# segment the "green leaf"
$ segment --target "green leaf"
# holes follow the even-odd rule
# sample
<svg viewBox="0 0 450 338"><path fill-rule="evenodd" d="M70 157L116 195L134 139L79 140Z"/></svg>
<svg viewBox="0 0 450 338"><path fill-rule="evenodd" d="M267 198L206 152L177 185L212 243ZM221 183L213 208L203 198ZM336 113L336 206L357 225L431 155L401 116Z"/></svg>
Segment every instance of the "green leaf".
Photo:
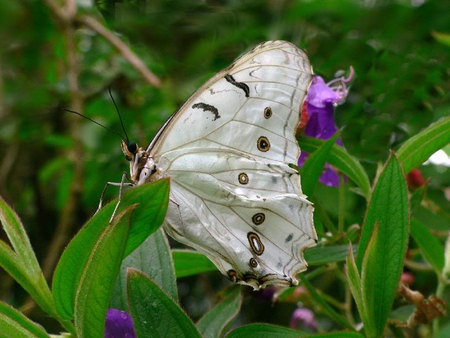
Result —
<svg viewBox="0 0 450 338"><path fill-rule="evenodd" d="M421 205L422 200L424 199L426 195L427 187L426 185L420 187L413 192L412 193L410 198L410 202L411 216L414 216L415 211L418 210Z"/></svg>
<svg viewBox="0 0 450 338"><path fill-rule="evenodd" d="M448 33L444 33L433 31L432 32L433 37L438 41L438 42L447 46L450 46L450 34Z"/></svg>
<svg viewBox="0 0 450 338"><path fill-rule="evenodd" d="M381 337L377 329L377 318L375 315L375 311L376 303L384 301L381 299L377 299L377 291L378 287L377 278L381 278L370 269L376 265L377 254L376 250L378 249L379 237L378 224L376 223L373 228L373 232L368 244L362 264L361 281L361 293L363 306L361 308L361 317L363 320L364 328L366 336L371 338L376 337ZM383 330L384 332L384 325Z"/></svg>
<svg viewBox="0 0 450 338"><path fill-rule="evenodd" d="M440 275L445 264L444 249L443 245L439 241L431 232L426 226L416 219L414 217L411 221L411 235L412 237L418 245L424 257L434 268L438 275Z"/></svg>
<svg viewBox="0 0 450 338"><path fill-rule="evenodd" d="M118 200L114 200L106 205L89 220L86 224L72 240L64 251L55 271L53 278L53 296L56 308L61 317L67 319L71 319L73 315L75 292L81 276L82 271L98 238L104 231L108 227L110 218ZM126 251L127 253L140 244L152 233L157 230L163 220L167 208L167 204L169 187L168 180L163 179L131 189L124 194L118 212L130 205L136 203L140 203L132 215L132 227L129 234ZM134 238L129 240L133 233ZM137 232L135 228L139 228Z"/></svg>
<svg viewBox="0 0 450 338"><path fill-rule="evenodd" d="M357 332L339 331L335 331L337 332L334 332L319 334L310 335L309 337L328 338L363 338L365 337L361 334Z"/></svg>
<svg viewBox="0 0 450 338"><path fill-rule="evenodd" d="M3 241L0 240L0 266L3 268L28 292L42 309L54 317L56 313L50 289L44 277L25 230L18 216L7 204L0 196L0 221L13 249Z"/></svg>
<svg viewBox="0 0 450 338"><path fill-rule="evenodd" d="M345 260L348 253L348 247L345 245L340 245L320 246L320 245L312 248L308 248L305 252L305 258L309 266L322 265L334 262L341 262ZM353 249L356 251L357 246Z"/></svg>
<svg viewBox="0 0 450 338"><path fill-rule="evenodd" d="M347 277L350 289L358 309L361 318L364 323L369 323L370 319L368 317L365 305L363 301L362 292L361 278L358 271L354 257L353 249L351 243L349 246L347 258L346 262L347 264Z"/></svg>
<svg viewBox="0 0 450 338"><path fill-rule="evenodd" d="M281 338L279 337L287 338L291 338L306 337L310 335L299 330L295 330L284 327L260 323L262 324L251 324L243 326L233 330L226 335L227 338L254 338L258 337L271 338Z"/></svg>
<svg viewBox="0 0 450 338"><path fill-rule="evenodd" d="M222 337L225 329L228 327L231 322L238 314L242 303L241 287L236 285L227 298L217 305L210 311L203 316L197 323L197 327L203 338L209 338Z"/></svg>
<svg viewBox="0 0 450 338"><path fill-rule="evenodd" d="M29 338L37 337L42 338L46 338L50 337L43 328L39 325L33 322L20 312L12 307L5 303L0 301L0 337Z"/></svg>
<svg viewBox="0 0 450 338"><path fill-rule="evenodd" d="M19 261L24 265L30 276L34 276L36 278L41 274L41 270L25 230L18 216L7 204L0 196L0 221L3 226L3 228L6 233L14 251Z"/></svg>
<svg viewBox="0 0 450 338"><path fill-rule="evenodd" d="M362 230L356 266L360 267L363 292L363 297L367 311L367 315L373 319L375 336L382 336L395 296L397 287L403 268L404 257L406 252L409 234L409 204L406 184L402 170L395 155L391 154L376 183L368 207Z"/></svg>
<svg viewBox="0 0 450 338"><path fill-rule="evenodd" d="M311 154L307 159L302 167L301 166L300 172L302 179L302 189L304 194L308 196L312 196L316 185L323 171L325 163L326 163L329 157L330 152L332 148L339 136L339 131L334 136L329 139L318 149Z"/></svg>
<svg viewBox="0 0 450 338"><path fill-rule="evenodd" d="M299 277L302 285L308 290L312 297L315 303L320 306L322 312L331 319L345 328L350 330L354 330L353 326L348 321L345 317L342 316L330 306L320 294L316 290L306 278L303 274L300 274Z"/></svg>
<svg viewBox="0 0 450 338"><path fill-rule="evenodd" d="M217 267L204 255L196 251L188 250L172 250L172 252L175 268L177 278L185 277L207 272L213 271L217 271Z"/></svg>
<svg viewBox="0 0 450 338"><path fill-rule="evenodd" d="M4 242L0 240L0 266L15 280L31 295L34 297L36 293L35 281L29 276L25 266L22 265L20 259L8 245Z"/></svg>
<svg viewBox="0 0 450 338"><path fill-rule="evenodd" d="M328 162L329 163L337 168L342 172L360 188L363 195L368 198L370 194L370 183L367 174L359 162L342 147L334 144L331 150ZM312 153L324 144L325 140L304 137L298 138L301 149L309 153Z"/></svg>
<svg viewBox="0 0 450 338"><path fill-rule="evenodd" d="M78 286L76 292L74 314L74 321L78 337L103 337L105 327L106 315L111 294L113 290L115 279L118 273L125 249L129 230L131 223L131 216L137 205L132 205L121 211L114 219L112 223L102 232L94 245L86 263L82 268Z"/></svg>
<svg viewBox="0 0 450 338"><path fill-rule="evenodd" d="M128 256L123 260L116 283L114 294L112 298L111 307L129 312L127 301L127 268L133 267L141 271L151 278L174 300L178 300L176 280L175 272L169 245L168 241L165 234L162 229L158 229L155 233L150 236L147 240Z"/></svg>
<svg viewBox="0 0 450 338"><path fill-rule="evenodd" d="M434 153L450 143L450 116L448 116L439 120L409 139L401 146L397 152L397 156L403 167L404 172L407 173L419 166L429 158Z"/></svg>
<svg viewBox="0 0 450 338"><path fill-rule="evenodd" d="M127 203L137 203L140 205L133 214L132 219L132 223L125 253L126 256L136 249L140 245L153 233L160 227L164 220L166 214L169 198L170 187L168 178L166 178L142 185L147 187L147 189L139 189L140 187L134 188L132 196L127 197Z"/></svg>
<svg viewBox="0 0 450 338"><path fill-rule="evenodd" d="M128 284L127 282L129 304L136 332L138 337L180 337L201 337L194 324L179 306L162 290L151 280L140 271L130 268L128 271Z"/></svg>
<svg viewBox="0 0 450 338"><path fill-rule="evenodd" d="M185 277L213 271L217 271L217 267L204 255L196 251L189 250L175 249L172 253L174 261L177 278ZM309 266L322 265L327 263L344 261L347 253L347 246L343 245L336 245L334 246L325 246L321 247L317 246L309 249L305 251L305 258Z"/></svg>

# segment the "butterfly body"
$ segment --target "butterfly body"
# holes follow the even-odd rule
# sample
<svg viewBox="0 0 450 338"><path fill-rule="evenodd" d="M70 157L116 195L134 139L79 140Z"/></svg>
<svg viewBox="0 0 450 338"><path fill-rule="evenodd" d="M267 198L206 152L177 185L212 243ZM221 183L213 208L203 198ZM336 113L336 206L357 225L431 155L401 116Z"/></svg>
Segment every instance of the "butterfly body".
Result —
<svg viewBox="0 0 450 338"><path fill-rule="evenodd" d="M223 273L233 281L250 285L256 289L273 284L297 285L296 274L306 269L303 253L306 248L315 245L317 238L312 219L313 207L301 190L299 174L288 165L297 163L300 151L294 135L299 122L301 107L312 78L312 71L305 53L297 47L285 41L270 41L259 45L238 59L229 67L218 73L203 86L167 121L147 148L131 152L122 144L125 155L130 159L131 180L137 185L167 176L171 178L170 201L164 225L165 230L175 239L207 255Z"/></svg>

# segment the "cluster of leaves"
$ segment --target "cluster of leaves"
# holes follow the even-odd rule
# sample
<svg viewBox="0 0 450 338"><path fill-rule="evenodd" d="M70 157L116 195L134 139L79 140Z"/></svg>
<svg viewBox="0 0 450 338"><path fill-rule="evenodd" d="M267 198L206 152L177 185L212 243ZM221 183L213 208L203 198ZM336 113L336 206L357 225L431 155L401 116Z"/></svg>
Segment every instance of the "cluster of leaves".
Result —
<svg viewBox="0 0 450 338"><path fill-rule="evenodd" d="M428 1L416 8L403 2L305 1L230 1L210 6L205 1L131 1L98 0L96 6L80 0L79 14L96 17L126 40L150 69L164 78L161 88L150 88L109 42L76 23L77 56L66 52L70 39L64 24L58 24L46 1L26 0L0 3L0 19L6 29L0 30L3 52L0 58L0 160L0 193L21 216L30 240L16 214L3 201L1 205L2 239L0 243L0 294L6 302L26 312L29 294L43 312L33 311L28 318L2 301L0 326L19 336L48 336L39 322L50 332L65 331L84 335L102 333L107 306L131 312L139 330L166 330L172 326L189 333L193 325L179 308L178 300L191 318L198 319L206 310L204 304L216 300L213 278L225 280L204 256L188 251L170 250L163 234L157 229L165 207L166 182L143 188L150 197L145 201L133 196L141 192L129 191L111 228L103 211L97 214L73 240L60 260L60 247L53 243L65 243L95 210L101 190L106 181L116 181L124 167L117 138L94 125L63 113L60 107L76 108L69 104L74 96L67 78L68 58L81 61L79 78L85 114L116 130L121 129L105 88L112 85L130 135L144 145L168 117L212 73L228 65L239 54L263 40L284 39L306 48L316 72L329 79L336 69L354 66L357 77L346 105L338 108L338 125L346 127L341 135L347 150L319 140L300 138L300 147L313 155L302 169L302 186L315 205L315 224L323 243L305 253L310 268L301 278L301 287L277 292L278 301L273 307L261 306L261 293L245 294L243 303L237 289L220 295L226 299L199 322L196 329L204 336L218 336L237 313L240 322L268 322L285 325L298 303L315 311L321 330L348 330L347 335L381 336L388 325L393 335L402 336L391 320L405 322L415 309L394 298L400 272L405 268L417 278L414 287L426 296L433 292L444 299L448 277L443 245L450 224L443 187L450 185L448 169L421 166L430 183L411 194L407 193L402 174L420 166L429 155L448 144L449 128L448 113L448 35L440 33L448 30L448 3ZM316 183L325 160L349 177L348 183L335 190ZM229 336L272 332L298 336L304 333L273 326L253 324L230 331ZM133 269L126 278L126 267L133 267L149 276L169 297L164 297L148 279ZM124 259L150 232L154 234ZM148 217L145 230L136 218ZM354 332L358 322L363 321L364 331ZM348 249L349 240L357 254L354 259ZM150 299L140 296L139 289L153 295ZM443 337L449 329L447 322L440 330ZM55 273L51 260L60 261ZM150 210L148 216L143 216L141 208ZM46 281L54 275L51 289ZM396 149L396 155L389 156L389 149ZM412 240L408 243L408 223ZM26 292L12 282L14 278ZM196 298L195 288L202 290ZM54 317L60 324L47 320ZM440 327L435 320L435 333Z"/></svg>
<svg viewBox="0 0 450 338"><path fill-rule="evenodd" d="M2 201L0 212L0 219L11 243L11 247L1 241L0 260L3 268L20 283L48 315L52 316L75 337L103 337L107 309L112 306L126 310L132 314L137 335L141 337L165 336L190 337L220 337L239 311L241 300L240 289L236 287L228 291L226 298L195 325L177 303L176 277L191 275L213 270L214 266L203 256L192 252L170 250L168 243L159 227L164 219L169 193L169 181L165 179L130 190L125 195L111 224L109 219L118 201L113 201L100 210L80 231L65 250L54 273L52 291L45 281L25 231L17 215ZM355 260L352 249L347 254L347 282L358 308L365 337L382 337L392 310L408 244L410 219L408 191L402 168L410 169L420 164L434 152L450 142L450 117L432 125L403 144L396 155L392 154L381 171L372 190L365 172L357 161L335 143L337 135L326 142L310 139L301 139L300 144L312 150L316 148L302 169L305 191L312 194L325 161L329 161L352 179L369 201ZM434 237L426 227L414 218L412 235L442 281L446 281L450 272L450 262L443 262L444 250L437 241L426 242L422 239ZM12 337L50 337L43 328L27 318L17 310L2 303L0 314L1 327ZM301 280L329 318L351 332L334 332L335 337L361 337L350 321L339 314L311 285L306 274ZM252 336L270 332L278 335L298 337L307 333L265 324L253 324L232 330L227 337ZM329 263L343 259L337 255L330 259L330 254L339 248L331 244L307 252L307 259L313 265L321 261Z"/></svg>

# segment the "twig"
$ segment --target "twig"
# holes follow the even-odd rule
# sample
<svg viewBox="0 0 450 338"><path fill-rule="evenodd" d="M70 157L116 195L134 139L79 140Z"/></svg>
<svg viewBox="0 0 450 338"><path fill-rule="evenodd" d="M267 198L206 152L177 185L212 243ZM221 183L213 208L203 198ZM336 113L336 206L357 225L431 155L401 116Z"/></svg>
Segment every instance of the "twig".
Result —
<svg viewBox="0 0 450 338"><path fill-rule="evenodd" d="M66 0L66 6L62 7L52 0L42 0L45 5L52 11L55 18L62 23L68 24L73 21L77 11L76 0Z"/></svg>
<svg viewBox="0 0 450 338"><path fill-rule="evenodd" d="M75 23L81 24L91 29L99 34L112 44L131 65L133 67L140 73L147 83L154 87L161 88L161 80L147 68L145 64L131 49L131 48L93 17L86 15L77 15L76 0L67 0L65 8L60 7L54 0L42 0L53 13L55 18L63 25L71 25Z"/></svg>
<svg viewBox="0 0 450 338"><path fill-rule="evenodd" d="M123 42L115 35L94 18L86 15L83 15L76 18L76 21L90 28L95 31L102 36L111 43L132 66L138 71L151 86L157 87L161 87L161 80L149 70L142 60L130 49L130 47Z"/></svg>

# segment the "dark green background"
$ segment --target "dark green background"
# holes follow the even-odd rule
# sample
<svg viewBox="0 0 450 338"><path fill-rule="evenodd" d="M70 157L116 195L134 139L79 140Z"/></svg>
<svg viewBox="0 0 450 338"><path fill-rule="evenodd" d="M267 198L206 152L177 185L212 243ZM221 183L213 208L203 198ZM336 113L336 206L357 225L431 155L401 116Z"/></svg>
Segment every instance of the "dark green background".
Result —
<svg viewBox="0 0 450 338"><path fill-rule="evenodd" d="M307 51L315 72L330 81L336 71L354 66L356 77L346 103L336 109L336 122L342 129L342 139L348 151L360 160L372 181L380 163L404 141L449 112L450 47L438 41L434 33L450 33L450 2L443 1L180 1L97 1L93 7L79 8L79 12L93 15L126 42L162 81L162 88L151 88L107 41L84 28L76 31L81 70L79 81L85 109L82 113L121 133L119 120L107 91L111 86L130 137L145 147L161 125L192 92L217 71L229 65L236 57L260 42L272 39L284 39L299 45ZM64 244L95 210L105 181L118 181L128 166L120 150L120 138L90 122L64 112L61 107L71 108L67 76L66 35L42 0L2 1L0 10L0 193L16 210L24 222L40 261L45 262L55 232ZM421 209L417 212L434 230L449 231L449 200L444 197L450 183L449 168L427 166L422 169L429 182L428 198L438 210ZM180 294L189 313L196 319L211 305L214 287L210 290L210 276L224 285L228 282L218 274L200 278L200 284L183 278ZM287 325L294 305L277 311L266 302L264 306L249 306L245 320L261 320ZM346 225L361 224L366 201L348 189L346 196ZM323 206L333 221L337 219L337 189L319 187L312 199ZM0 297L18 307L26 300L20 290L1 270ZM417 279L426 292L433 290L435 281L432 274L423 273ZM336 276L326 276L315 284L325 290L335 282ZM333 290L335 298L343 298L339 291Z"/></svg>

